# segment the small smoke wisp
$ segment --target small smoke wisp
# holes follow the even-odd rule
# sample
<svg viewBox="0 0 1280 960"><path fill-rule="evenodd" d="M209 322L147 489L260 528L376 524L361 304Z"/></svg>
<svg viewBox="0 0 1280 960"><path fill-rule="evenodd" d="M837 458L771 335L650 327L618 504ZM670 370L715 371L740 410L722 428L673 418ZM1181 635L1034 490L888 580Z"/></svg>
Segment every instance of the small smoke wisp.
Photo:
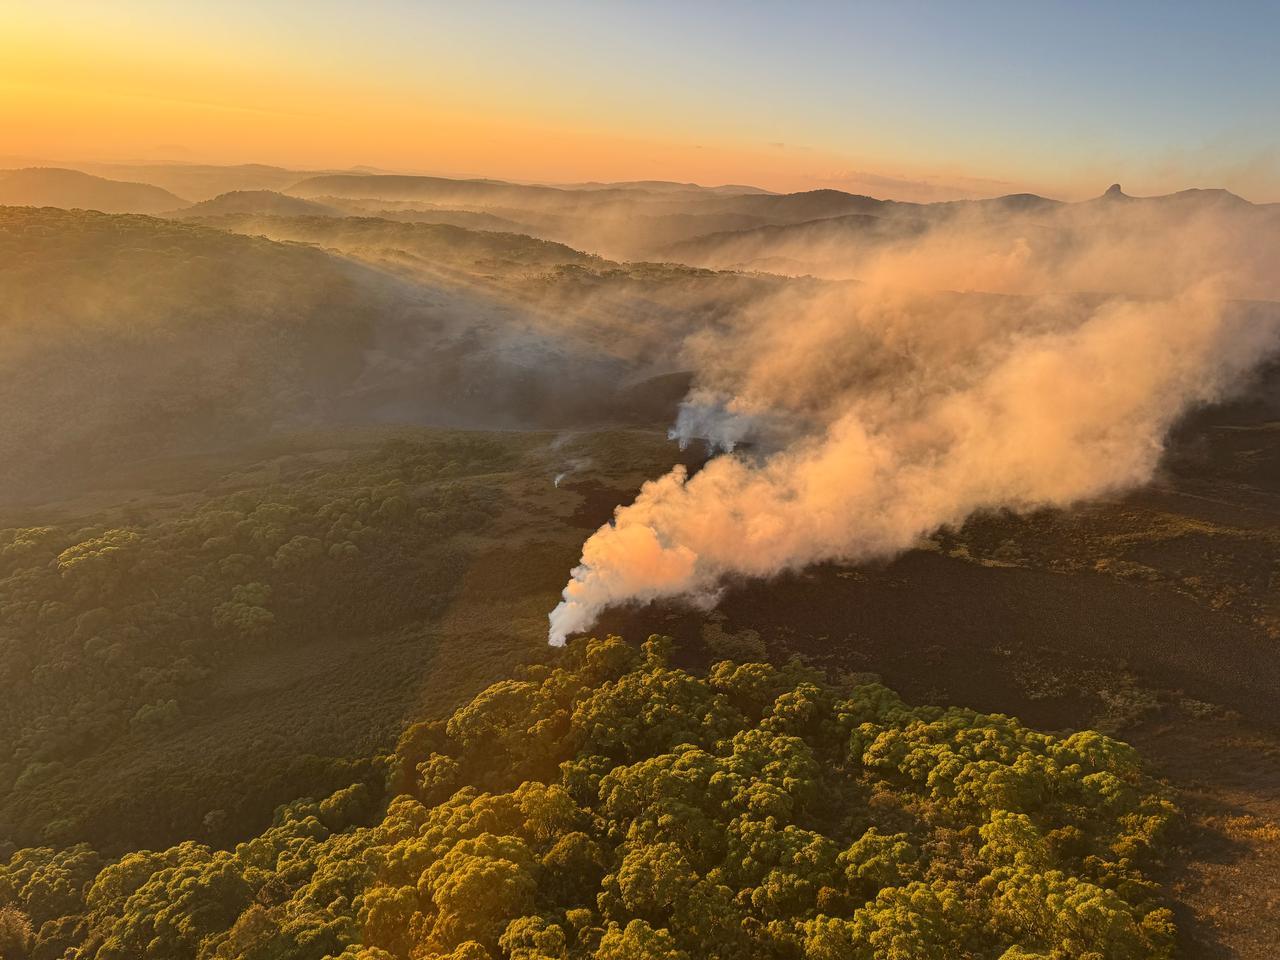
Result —
<svg viewBox="0 0 1280 960"><path fill-rule="evenodd" d="M593 466L593 460L589 457L579 457L568 460L560 471L556 473L553 479L553 484L557 489L566 480L577 474L589 469Z"/></svg>
<svg viewBox="0 0 1280 960"><path fill-rule="evenodd" d="M1072 245L1069 276L1055 284L1051 262L1035 262L1035 284L1010 273L1025 257L1000 259L1011 286L1035 289L1017 296L921 290L922 248L983 260L986 251L965 251L962 230L900 253L900 270L882 256L874 283L812 286L753 305L731 327L689 337L684 350L697 375L672 436L699 437L724 450L752 440L753 456L717 456L693 477L682 466L644 485L637 499L591 536L549 622L552 645L590 628L606 608L669 598L710 606L734 579L767 577L823 561L857 562L897 554L936 530L984 510L1061 506L1134 487L1152 479L1170 429L1187 410L1225 398L1277 347L1280 319L1277 306L1228 300L1240 286L1220 270L1188 272L1180 289L1157 296L1062 292L1095 289L1080 272L1091 252ZM1016 235L1008 239L1015 253L1023 248Z"/></svg>

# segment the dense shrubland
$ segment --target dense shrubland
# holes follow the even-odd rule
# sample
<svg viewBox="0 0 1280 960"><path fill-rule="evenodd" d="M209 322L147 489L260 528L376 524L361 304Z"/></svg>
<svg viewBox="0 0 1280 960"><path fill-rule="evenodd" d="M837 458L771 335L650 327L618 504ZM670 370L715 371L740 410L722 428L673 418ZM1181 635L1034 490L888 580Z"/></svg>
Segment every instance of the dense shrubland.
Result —
<svg viewBox="0 0 1280 960"><path fill-rule="evenodd" d="M358 781L331 794L282 806L265 832L228 850L194 843L106 859L84 845L17 850L0 870L0 942L23 942L4 956L99 958L341 958L345 960L598 958L605 960L716 958L1133 958L1166 957L1172 949L1172 918L1150 876L1175 811L1150 787L1131 748L1091 731L1060 737L1030 731L1011 718L955 708L909 707L882 686L829 678L801 666L718 663L703 677L668 665L668 640L654 637L639 651L616 638L573 644L554 666L536 666L486 689L447 718L410 726L394 755L376 761L384 782Z"/></svg>
<svg viewBox="0 0 1280 960"><path fill-rule="evenodd" d="M502 502L491 475L512 465L512 445L475 434L440 434L429 440L392 442L301 477L204 499L192 508L0 530L0 740L0 835L56 840L86 836L131 837L149 815L136 798L78 794L62 776L76 761L126 736L143 742L183 725L216 672L260 647L300 647L333 635L365 636L436 617L456 588L467 556L458 539L485 527ZM213 797L156 797L160 808L213 802ZM245 793L259 785L246 770ZM178 783L190 775L174 770Z"/></svg>

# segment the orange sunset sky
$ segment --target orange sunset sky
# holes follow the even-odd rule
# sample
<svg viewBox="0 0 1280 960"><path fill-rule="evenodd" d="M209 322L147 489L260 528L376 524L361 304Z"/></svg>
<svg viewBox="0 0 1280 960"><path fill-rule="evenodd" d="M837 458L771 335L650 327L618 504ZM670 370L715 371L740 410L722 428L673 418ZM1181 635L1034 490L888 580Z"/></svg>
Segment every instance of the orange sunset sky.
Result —
<svg viewBox="0 0 1280 960"><path fill-rule="evenodd" d="M478 4L285 2L201 4L0 0L0 166L67 160L257 162L312 168L369 166L396 171L548 181L654 178L749 183L783 191L833 187L908 200L1032 191L1068 198L1091 195L1118 179L1133 193L1155 193L1191 186L1224 186L1255 200L1280 200L1276 138L1276 17L1259 8L1249 23L1157 6L1038 5L1034 24L1009 3L927 8L932 30L921 30L925 8L904 4ZM1222 47L1231 44L1230 72L1224 74Z"/></svg>

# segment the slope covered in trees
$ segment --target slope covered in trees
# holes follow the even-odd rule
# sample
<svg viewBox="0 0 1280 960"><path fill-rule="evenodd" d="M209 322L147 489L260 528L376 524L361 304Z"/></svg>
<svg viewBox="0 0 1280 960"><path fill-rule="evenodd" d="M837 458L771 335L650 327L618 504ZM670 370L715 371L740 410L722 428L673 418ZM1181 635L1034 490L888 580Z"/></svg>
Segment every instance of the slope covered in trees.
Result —
<svg viewBox="0 0 1280 960"><path fill-rule="evenodd" d="M264 834L224 851L193 843L106 860L87 847L20 849L0 869L3 935L30 939L30 957L121 958L498 958L873 958L1149 958L1170 956L1174 926L1150 872L1175 812L1147 783L1131 748L1092 732L1056 738L1029 730L1010 718L957 709L908 707L882 686L826 678L803 668L721 662L702 677L668 665L669 641L652 636L640 653L617 638L576 644L560 662L493 685L448 717L410 727L395 754L380 761L386 785L359 781L324 798L287 804Z"/></svg>
<svg viewBox="0 0 1280 960"><path fill-rule="evenodd" d="M0 494L61 484L105 467L175 451L208 449L296 426L384 422L510 427L596 423L619 416L611 396L639 363L623 364L599 350L532 329L526 306L465 284L428 285L297 243L280 243L178 221L62 210L0 207L0 460ZM305 217L281 224L313 224L315 237L301 229L296 238L329 241L334 226L354 243L395 246L435 272L499 260L532 271L591 260L576 251L524 237L473 232L453 227Z"/></svg>
<svg viewBox="0 0 1280 960"><path fill-rule="evenodd" d="M503 506L502 474L518 461L518 444L479 435L439 434L304 459L277 482L237 483L176 511L159 495L131 509L0 530L0 776L0 837L23 842L90 838L114 848L198 834L215 840L241 836L276 804L360 766L360 755L392 741L405 720L398 686L382 676L374 689L363 689L349 673L339 701L307 711L310 697L329 696L313 670L310 689L289 690L296 703L291 721L270 735L242 719L249 696L215 696L230 675L295 651L324 650L327 643L380 651L388 670L400 651L382 639L410 627L420 632L450 606L470 561L468 538L483 532ZM178 734L212 725L212 736L189 747ZM440 676L434 682L447 690L459 677ZM420 637L408 650L420 656L427 642Z"/></svg>
<svg viewBox="0 0 1280 960"><path fill-rule="evenodd" d="M586 265L599 260L567 246L519 234L477 230L441 223L402 222L376 217L290 216L230 216L209 218L207 224L241 233L266 236L273 239L321 244L366 258L402 259L439 268L465 269L470 272L495 274L535 272L562 265Z"/></svg>
<svg viewBox="0 0 1280 960"><path fill-rule="evenodd" d="M234 190L193 204L178 212L182 218L255 215L268 216L342 216L340 211L323 203L291 196L268 190Z"/></svg>

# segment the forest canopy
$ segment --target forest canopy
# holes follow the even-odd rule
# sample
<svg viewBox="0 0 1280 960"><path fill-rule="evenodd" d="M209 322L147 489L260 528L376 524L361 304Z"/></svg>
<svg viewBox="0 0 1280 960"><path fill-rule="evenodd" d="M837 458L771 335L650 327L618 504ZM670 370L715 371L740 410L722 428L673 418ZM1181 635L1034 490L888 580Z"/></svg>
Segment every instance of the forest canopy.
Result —
<svg viewBox="0 0 1280 960"><path fill-rule="evenodd" d="M448 607L470 562L465 538L485 529L502 507L501 473L518 462L520 445L484 434L436 433L333 452L324 460L301 458L280 477L285 456L266 462L276 482L238 480L175 510L159 495L133 508L44 524L0 527L0 749L0 836L19 843L92 841L115 850L194 836L227 843L263 826L275 805L304 793L349 782L349 764L392 744L406 717L397 710L395 686L383 675L370 690L346 674L338 704L313 673L307 686L286 698L298 712L266 732L241 715L240 697L211 698L210 691L230 669L258 672L263 654L296 650L315 660L324 641L340 636L368 651L375 638L428 624ZM220 762L208 746L179 748L172 737L203 719L218 726L217 745L240 759ZM387 648L380 646L383 670L402 668ZM306 756L284 737L305 732ZM203 817L216 810L209 832L198 833ZM415 633L418 657L428 641ZM379 731L374 743L352 743Z"/></svg>
<svg viewBox="0 0 1280 960"><path fill-rule="evenodd" d="M492 685L447 717L410 726L393 755L376 759L386 784L365 781L279 808L269 830L228 850L194 843L106 859L86 845L19 849L0 870L0 942L6 958L326 958L349 960L735 958L1143 958L1171 956L1174 930L1159 887L1151 878L1177 811L1147 780L1132 748L1092 731L1057 737L1028 729L1009 717L956 708L910 707L885 687L800 666L721 662L702 675L669 665L670 640L654 636L638 650L615 637L572 644L553 666L538 665Z"/></svg>

